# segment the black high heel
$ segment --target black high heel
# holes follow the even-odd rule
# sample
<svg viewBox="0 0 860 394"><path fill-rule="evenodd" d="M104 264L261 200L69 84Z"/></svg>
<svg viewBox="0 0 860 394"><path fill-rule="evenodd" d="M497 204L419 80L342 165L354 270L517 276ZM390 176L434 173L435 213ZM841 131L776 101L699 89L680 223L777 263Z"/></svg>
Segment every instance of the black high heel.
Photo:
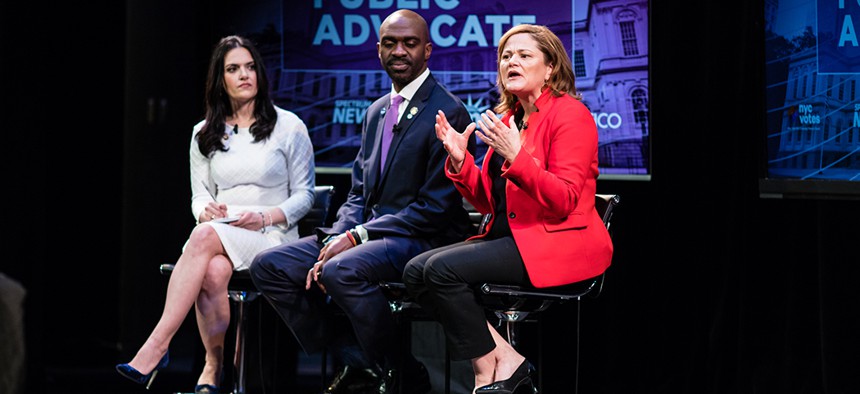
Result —
<svg viewBox="0 0 860 394"><path fill-rule="evenodd" d="M120 364L116 365L117 372L123 376L139 384L145 384L146 389L148 390L153 382L159 370L165 368L169 361L169 351L162 358L154 369L148 374L143 374L128 364Z"/></svg>
<svg viewBox="0 0 860 394"><path fill-rule="evenodd" d="M537 388L535 387L531 377L535 372L534 366L525 359L509 379L505 380L499 381L477 388L475 394L511 394L516 392L521 389L530 389L529 392L533 394L537 394Z"/></svg>

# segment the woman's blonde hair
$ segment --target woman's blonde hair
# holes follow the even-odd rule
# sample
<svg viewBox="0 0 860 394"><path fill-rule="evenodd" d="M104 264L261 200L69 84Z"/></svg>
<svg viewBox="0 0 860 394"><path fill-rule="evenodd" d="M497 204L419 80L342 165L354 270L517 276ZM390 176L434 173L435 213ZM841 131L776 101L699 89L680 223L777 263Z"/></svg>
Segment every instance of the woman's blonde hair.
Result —
<svg viewBox="0 0 860 394"><path fill-rule="evenodd" d="M529 34L537 43L540 50L544 56L545 63L553 66L551 74L545 85L549 87L551 94L557 97L563 94L568 94L577 99L582 99L575 89L575 79L570 59L561 41L550 29L542 25L522 24L511 28L500 38L498 49L497 69L500 64L503 51L508 39L514 35L524 33ZM509 92L503 85L503 76L499 73L497 77L497 85L500 95L499 103L495 108L496 113L504 113L513 108L517 100L516 96Z"/></svg>

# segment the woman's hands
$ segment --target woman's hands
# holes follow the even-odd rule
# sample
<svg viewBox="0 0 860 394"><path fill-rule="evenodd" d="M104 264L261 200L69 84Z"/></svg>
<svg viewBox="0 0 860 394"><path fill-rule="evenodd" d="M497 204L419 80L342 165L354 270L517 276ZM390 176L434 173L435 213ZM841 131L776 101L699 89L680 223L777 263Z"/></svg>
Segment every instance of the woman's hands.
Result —
<svg viewBox="0 0 860 394"><path fill-rule="evenodd" d="M237 220L228 223L230 225L247 229L253 231L259 231L264 228L267 224L265 215L259 212L243 211L238 214ZM210 202L205 208L199 220L202 223L224 218L228 217L228 210L227 205L222 203Z"/></svg>
<svg viewBox="0 0 860 394"><path fill-rule="evenodd" d="M436 117L435 129L437 138L442 142L451 159L453 172L459 172L463 164L467 150L469 137L476 127L475 123L470 124L463 133L460 133L451 126L446 117L443 111L439 110Z"/></svg>
<svg viewBox="0 0 860 394"><path fill-rule="evenodd" d="M492 111L488 110L482 114L478 123L481 129L477 131L476 135L489 146L493 148L495 152L505 158L509 163L514 161L521 148L520 132L517 128L514 118L510 118L511 127L505 125Z"/></svg>
<svg viewBox="0 0 860 394"><path fill-rule="evenodd" d="M440 110L436 116L435 130L437 137L442 143L452 161L452 170L456 173L461 170L467 150L469 136L480 127L476 134L480 139L509 162L513 162L521 148L520 132L512 120L512 127L508 127L498 118L496 114L489 110L482 114L477 124L472 122L462 134L454 129L448 121L444 113Z"/></svg>
<svg viewBox="0 0 860 394"><path fill-rule="evenodd" d="M260 212L243 211L239 213L238 219L234 222L230 223L230 225L244 228L248 230L255 231L262 231L265 226L266 228L266 219L264 214Z"/></svg>
<svg viewBox="0 0 860 394"><path fill-rule="evenodd" d="M210 221L221 218L227 217L228 210L226 204L214 202L209 202L207 206L206 206L198 219L199 223Z"/></svg>

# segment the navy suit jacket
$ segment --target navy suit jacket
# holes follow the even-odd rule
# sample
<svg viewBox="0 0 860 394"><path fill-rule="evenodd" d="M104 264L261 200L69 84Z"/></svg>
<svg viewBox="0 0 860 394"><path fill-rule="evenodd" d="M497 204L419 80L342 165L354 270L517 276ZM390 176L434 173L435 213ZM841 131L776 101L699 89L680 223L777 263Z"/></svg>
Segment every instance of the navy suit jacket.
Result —
<svg viewBox="0 0 860 394"><path fill-rule="evenodd" d="M468 215L463 206L462 196L443 172L447 153L435 134L435 116L438 110L443 110L454 129L463 131L472 120L460 99L439 84L431 74L419 88L400 119L389 150L385 168L380 169L381 137L385 114L390 104L389 94L379 98L368 108L362 125L363 131L361 147L353 164L351 188L346 201L338 210L337 219L331 229L320 229L324 234L339 234L362 223L371 239L390 238L394 240L410 238L435 247L463 240L472 233ZM388 246L390 254L396 255L396 241ZM470 151L474 154L475 138L473 133L469 145Z"/></svg>

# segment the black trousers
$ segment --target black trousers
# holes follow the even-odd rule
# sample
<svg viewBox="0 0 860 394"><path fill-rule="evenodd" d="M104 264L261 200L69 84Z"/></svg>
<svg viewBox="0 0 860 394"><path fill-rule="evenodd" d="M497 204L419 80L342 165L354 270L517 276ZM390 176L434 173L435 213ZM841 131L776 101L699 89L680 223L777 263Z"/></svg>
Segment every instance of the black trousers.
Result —
<svg viewBox="0 0 860 394"><path fill-rule="evenodd" d="M458 243L434 249L418 255L408 262L404 270L403 279L409 293L441 323L445 331L446 344L453 360L473 359L488 353L496 346L488 329L485 311L476 298L475 288L485 282L526 285L530 283L520 254L512 237L508 236L493 240L477 240Z"/></svg>
<svg viewBox="0 0 860 394"><path fill-rule="evenodd" d="M410 238L389 237L368 242L347 250L328 261L319 280L325 286L327 294L323 293L314 282L309 290L304 290L308 272L316 261L322 246L315 236L309 236L265 251L257 255L250 267L250 273L252 280L288 326L306 352L320 351L333 340L331 333L335 331L332 322L331 308L326 305L326 294L341 309L348 318L366 361L379 366L399 362L400 353L397 347L398 341L392 340L398 333L388 302L379 285L379 281L399 281L402 277L402 268L410 258L431 248L426 240Z"/></svg>

